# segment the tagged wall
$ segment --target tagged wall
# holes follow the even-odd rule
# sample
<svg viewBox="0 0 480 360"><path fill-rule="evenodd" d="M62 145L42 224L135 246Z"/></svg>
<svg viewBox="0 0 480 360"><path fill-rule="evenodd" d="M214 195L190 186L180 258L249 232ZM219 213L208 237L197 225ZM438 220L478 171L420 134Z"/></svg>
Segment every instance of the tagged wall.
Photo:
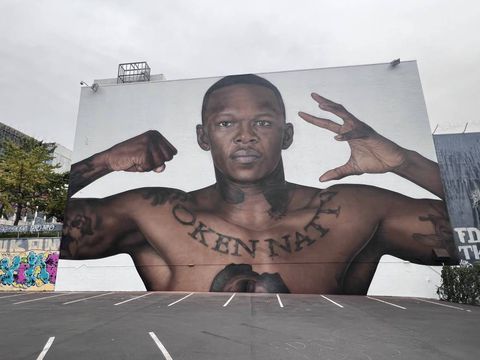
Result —
<svg viewBox="0 0 480 360"><path fill-rule="evenodd" d="M0 291L26 290L29 291L53 291L55 288L57 269L59 257L59 252L60 238L38 238L32 239L25 238L23 239L0 239Z"/></svg>
<svg viewBox="0 0 480 360"><path fill-rule="evenodd" d="M480 133L463 133L461 134L443 134L434 136L435 144L446 193L446 199L451 222L454 232L456 243L461 259L469 263L474 263L480 261L480 141Z"/></svg>

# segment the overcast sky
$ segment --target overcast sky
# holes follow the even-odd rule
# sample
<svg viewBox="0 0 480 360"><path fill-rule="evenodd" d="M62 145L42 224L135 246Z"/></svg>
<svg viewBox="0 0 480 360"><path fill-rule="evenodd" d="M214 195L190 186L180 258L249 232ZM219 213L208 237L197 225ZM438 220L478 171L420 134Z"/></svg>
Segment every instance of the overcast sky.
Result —
<svg viewBox="0 0 480 360"><path fill-rule="evenodd" d="M251 72L255 73L299 69L389 62L394 59L417 60L432 128L439 124L437 132L461 132L468 121L468 131L480 131L480 118L477 107L480 102L480 1L405 0L401 1L373 0L369 1L351 0L240 1L200 0L153 1L61 0L0 0L0 121L40 139L58 142L72 149L78 106L81 79L90 83L95 79L116 77L118 63L145 60L151 66L153 74L164 73L168 80Z"/></svg>

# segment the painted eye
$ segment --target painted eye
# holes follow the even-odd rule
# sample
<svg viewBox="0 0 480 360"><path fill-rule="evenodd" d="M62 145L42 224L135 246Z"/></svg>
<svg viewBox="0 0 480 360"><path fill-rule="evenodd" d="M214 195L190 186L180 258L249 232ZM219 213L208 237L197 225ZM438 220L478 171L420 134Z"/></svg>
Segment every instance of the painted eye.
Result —
<svg viewBox="0 0 480 360"><path fill-rule="evenodd" d="M255 123L255 125L262 127L269 127L271 126L271 122L267 120L256 120Z"/></svg>
<svg viewBox="0 0 480 360"><path fill-rule="evenodd" d="M217 125L220 127L230 127L232 124L232 122L230 121L220 121Z"/></svg>

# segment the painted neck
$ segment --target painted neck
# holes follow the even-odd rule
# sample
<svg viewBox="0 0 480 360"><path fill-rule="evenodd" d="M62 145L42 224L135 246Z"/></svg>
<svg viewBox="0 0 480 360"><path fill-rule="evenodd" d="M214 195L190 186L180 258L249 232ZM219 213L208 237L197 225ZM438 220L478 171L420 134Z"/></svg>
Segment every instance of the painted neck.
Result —
<svg viewBox="0 0 480 360"><path fill-rule="evenodd" d="M274 218L278 218L284 215L287 209L289 196L287 184L285 180L283 165L281 159L275 170L263 179L255 183L244 184L236 182L226 177L215 167L216 182L216 187L223 202L230 207L240 207L244 210L248 208L253 210L261 208L266 209L269 215Z"/></svg>

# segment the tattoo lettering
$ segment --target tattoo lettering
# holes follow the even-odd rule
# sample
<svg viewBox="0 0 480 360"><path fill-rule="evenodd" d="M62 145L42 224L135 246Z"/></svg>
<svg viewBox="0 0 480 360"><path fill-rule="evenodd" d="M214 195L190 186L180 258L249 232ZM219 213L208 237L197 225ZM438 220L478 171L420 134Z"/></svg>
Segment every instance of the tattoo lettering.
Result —
<svg viewBox="0 0 480 360"><path fill-rule="evenodd" d="M320 204L316 211L315 215L312 219L304 228L305 231L312 227L319 232L321 237L325 236L328 233L329 229L325 228L319 223L317 221L319 220L320 214L332 214L338 217L340 210L340 205L335 209L331 209L329 208L325 209L324 206L338 193L334 192L322 192L317 195L320 199Z"/></svg>
<svg viewBox="0 0 480 360"><path fill-rule="evenodd" d="M195 228L193 232L188 233L188 235L194 239L199 241L202 245L208 246L208 245L205 238L205 233L208 233L213 231L204 224L200 220L198 224ZM197 238L198 235L201 238Z"/></svg>
<svg viewBox="0 0 480 360"><path fill-rule="evenodd" d="M184 206L180 204L176 204L172 209L172 213L176 220L182 224L183 225L194 225L196 221L196 216L188 209Z"/></svg>
<svg viewBox="0 0 480 360"><path fill-rule="evenodd" d="M288 234L283 236L282 237L282 238L284 242L283 244L276 240L271 238L263 240L268 243L268 247L270 252L270 257L272 258L276 256L279 256L279 254L275 252L275 247L277 247L288 253L291 253L290 235Z"/></svg>
<svg viewBox="0 0 480 360"><path fill-rule="evenodd" d="M228 265L216 275L212 282L210 289L211 292L228 292L271 293L291 293L278 273L271 274L269 273L265 273L259 274L253 270L251 265L247 264L231 264Z"/></svg>
<svg viewBox="0 0 480 360"><path fill-rule="evenodd" d="M211 249L218 252L225 254L230 254L234 256L241 256L239 252L240 247L249 255L253 258L255 258L256 246L259 240L247 240L252 244L251 249L240 239L222 234L216 232L211 230L217 237L215 244ZM234 251L230 253L230 244L233 243Z"/></svg>
<svg viewBox="0 0 480 360"><path fill-rule="evenodd" d="M295 251L297 251L297 252L303 249L303 248L302 244L306 243L307 246L309 246L316 242L316 239L312 239L308 237L308 236L298 232L296 232L295 235L296 238L295 243Z"/></svg>
<svg viewBox="0 0 480 360"><path fill-rule="evenodd" d="M218 237L215 243L215 246L211 248L216 251L221 253L228 254L229 252L229 244L232 239L234 238L220 234L218 234Z"/></svg>
<svg viewBox="0 0 480 360"><path fill-rule="evenodd" d="M325 208L326 204L337 194L333 192L316 194L321 199L320 204L311 220L307 224L304 228L304 232L295 231L291 234L285 234L279 239L269 238L262 240L249 239L245 241L239 238L221 233L213 229L203 222L198 220L195 213L182 204L179 203L172 207L172 214L176 221L182 225L194 228L187 233L191 238L197 241L204 246L222 254L236 256L248 255L252 258L255 258L259 244L265 244L270 257L273 258L279 256L279 249L287 253L298 252L307 247L315 243L318 239L311 235L320 233L320 237L325 236L329 230L325 228L319 223L321 214L334 215L338 218L340 211L340 207L335 209ZM309 229L314 230L309 233Z"/></svg>
<svg viewBox="0 0 480 360"><path fill-rule="evenodd" d="M252 247L250 248L242 241L240 239L234 238L235 244L235 250L232 254L232 255L237 256L241 256L238 251L240 246L242 247L245 252L249 254L252 258L256 258L255 257L256 246L259 241L257 240L247 240L251 243Z"/></svg>

